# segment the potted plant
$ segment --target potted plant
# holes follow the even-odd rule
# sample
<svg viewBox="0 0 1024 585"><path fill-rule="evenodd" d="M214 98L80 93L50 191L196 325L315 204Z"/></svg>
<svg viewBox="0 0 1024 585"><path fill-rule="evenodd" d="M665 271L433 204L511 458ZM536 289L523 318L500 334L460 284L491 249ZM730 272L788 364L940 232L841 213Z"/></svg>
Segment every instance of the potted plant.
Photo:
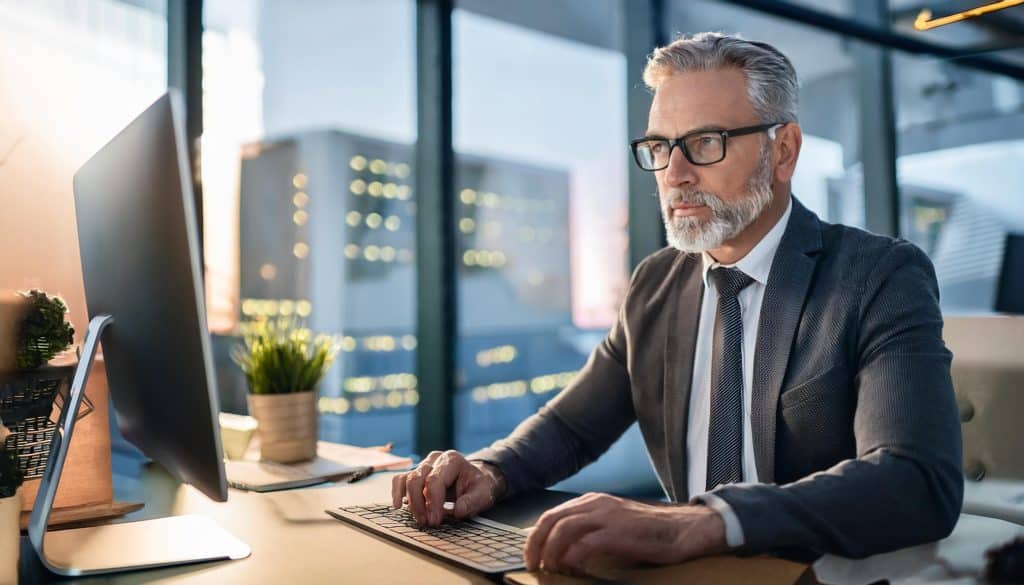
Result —
<svg viewBox="0 0 1024 585"><path fill-rule="evenodd" d="M75 330L64 318L69 309L59 296L50 296L39 290L31 290L20 294L31 303L32 309L22 324L19 334L17 360L18 369L23 370L34 369L48 362L58 354L70 347L73 342Z"/></svg>
<svg viewBox="0 0 1024 585"><path fill-rule="evenodd" d="M65 318L69 308L59 296L51 296L40 290L29 290L0 298L0 344L0 372L16 372L36 369L70 347L73 342L75 330Z"/></svg>
<svg viewBox="0 0 1024 585"><path fill-rule="evenodd" d="M0 422L0 585L15 584L18 580L18 564L20 545L20 523L21 501L19 489L24 479L14 452L5 448L4 444L8 433L7 429Z"/></svg>
<svg viewBox="0 0 1024 585"><path fill-rule="evenodd" d="M235 346L231 356L245 374L249 391L247 398L250 413L258 422L257 434L263 459L283 463L307 460L316 456L317 429L316 386L333 363L341 346L336 336L315 335L292 318L261 319L247 324L243 337L244 345Z"/></svg>

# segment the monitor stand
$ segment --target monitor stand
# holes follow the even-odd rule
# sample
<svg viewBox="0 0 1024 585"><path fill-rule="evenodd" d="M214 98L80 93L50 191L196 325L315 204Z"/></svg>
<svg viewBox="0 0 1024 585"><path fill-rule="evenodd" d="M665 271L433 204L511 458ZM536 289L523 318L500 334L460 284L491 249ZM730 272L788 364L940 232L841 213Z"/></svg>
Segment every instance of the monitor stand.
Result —
<svg viewBox="0 0 1024 585"><path fill-rule="evenodd" d="M87 329L82 353L51 444L48 460L28 525L29 538L43 565L52 572L66 576L92 575L217 560L246 558L251 554L251 549L210 519L200 515L184 515L157 519L47 532L47 525L71 439L77 413L102 333L114 321L110 315L98 315L91 320Z"/></svg>

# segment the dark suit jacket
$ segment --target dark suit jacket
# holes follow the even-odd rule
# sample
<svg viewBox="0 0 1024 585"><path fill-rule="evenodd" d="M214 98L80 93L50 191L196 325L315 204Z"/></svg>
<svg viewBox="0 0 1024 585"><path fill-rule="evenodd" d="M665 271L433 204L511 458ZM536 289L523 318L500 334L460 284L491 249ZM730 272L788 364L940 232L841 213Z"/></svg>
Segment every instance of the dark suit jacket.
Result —
<svg viewBox="0 0 1024 585"><path fill-rule="evenodd" d="M930 260L911 243L821 221L794 198L790 219L775 256L764 295L756 346L752 401L753 448L760 484L723 485L712 492L730 504L742 526L746 543L739 552L755 553L794 548L857 558L941 538L953 529L962 504L961 434L950 373L951 354L944 345L936 279ZM546 487L572 474L601 454L636 420L665 493L674 501L688 501L685 446L692 367L702 295L701 259L667 247L647 257L636 269L616 323L571 384L507 438L469 457L496 464L504 473L511 493Z"/></svg>

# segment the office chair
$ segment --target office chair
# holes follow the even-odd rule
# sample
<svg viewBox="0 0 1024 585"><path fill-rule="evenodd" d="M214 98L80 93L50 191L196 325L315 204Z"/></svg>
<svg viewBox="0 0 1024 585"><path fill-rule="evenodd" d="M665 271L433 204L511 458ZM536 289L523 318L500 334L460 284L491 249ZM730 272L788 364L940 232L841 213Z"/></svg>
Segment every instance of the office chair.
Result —
<svg viewBox="0 0 1024 585"><path fill-rule="evenodd" d="M979 481L988 478L1024 480L1024 458L1020 455L1024 447L1024 316L953 316L945 318L944 340L953 353L952 376L962 423L964 475L968 480Z"/></svg>

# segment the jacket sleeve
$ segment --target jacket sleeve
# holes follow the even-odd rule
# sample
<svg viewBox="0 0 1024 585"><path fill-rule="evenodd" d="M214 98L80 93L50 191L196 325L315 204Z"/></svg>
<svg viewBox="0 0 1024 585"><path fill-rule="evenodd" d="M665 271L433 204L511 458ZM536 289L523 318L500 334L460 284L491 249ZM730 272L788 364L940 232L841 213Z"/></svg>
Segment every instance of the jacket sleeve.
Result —
<svg viewBox="0 0 1024 585"><path fill-rule="evenodd" d="M498 467L504 476L508 487L505 497L532 490L545 488L572 475L604 453L636 419L632 398L627 359L629 341L626 306L633 301L636 282L648 261L644 260L635 270L627 293L615 323L605 338L594 350L583 367L569 385L536 413L525 420L507 437L486 448L469 455L468 459L488 462Z"/></svg>
<svg viewBox="0 0 1024 585"><path fill-rule="evenodd" d="M899 240L884 253L867 279L860 307L857 349L858 371L854 383L858 398L853 423L858 456L786 485L756 484L721 486L711 492L727 502L741 522L745 542L738 552L753 554L791 547L857 558L940 539L952 532L961 508L963 493L961 430L950 373L951 355L942 341L942 322L935 274L930 260L914 245Z"/></svg>

